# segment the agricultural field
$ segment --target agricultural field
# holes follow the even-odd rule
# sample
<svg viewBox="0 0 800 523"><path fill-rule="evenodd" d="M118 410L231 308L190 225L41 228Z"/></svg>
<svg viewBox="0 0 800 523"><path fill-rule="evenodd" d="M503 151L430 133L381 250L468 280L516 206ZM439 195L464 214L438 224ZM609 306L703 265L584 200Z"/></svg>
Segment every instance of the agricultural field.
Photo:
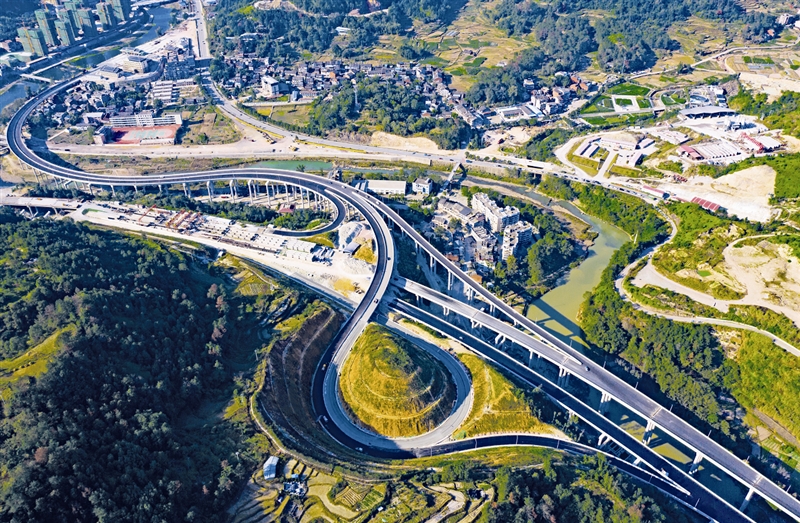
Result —
<svg viewBox="0 0 800 523"><path fill-rule="evenodd" d="M370 324L358 339L350 355L344 364L340 378L341 395L347 408L358 422L378 433L394 437L407 437L431 431L449 415L456 396L455 386L449 373L442 364L431 355L402 338L375 324Z"/></svg>

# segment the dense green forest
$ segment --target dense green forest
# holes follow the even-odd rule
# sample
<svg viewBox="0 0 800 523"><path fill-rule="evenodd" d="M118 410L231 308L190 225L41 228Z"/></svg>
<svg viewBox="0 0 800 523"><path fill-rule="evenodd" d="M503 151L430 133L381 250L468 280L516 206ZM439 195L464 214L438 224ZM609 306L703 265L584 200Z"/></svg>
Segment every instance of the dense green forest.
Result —
<svg viewBox="0 0 800 523"><path fill-rule="evenodd" d="M45 374L24 376L10 385L0 426L0 465L3 487L0 491L0 521L210 521L221 521L223 511L261 456L253 446L250 426L225 423L187 427L179 420L233 386L233 375L224 362L231 350L239 350L247 318L240 303L217 285L204 267L193 267L184 256L143 239L133 239L64 221L20 222L6 211L0 217L2 323L0 327L1 356L8 359L40 346L57 335L58 350L47 363Z"/></svg>
<svg viewBox="0 0 800 523"><path fill-rule="evenodd" d="M587 53L597 50L599 66L608 71L629 72L652 66L658 53L677 50L681 45L664 30L693 16L728 24L739 29L744 40L758 43L772 38L768 31L781 32L774 16L757 12L747 13L736 0L660 0L655 3L643 3L636 0L598 0L560 1L545 5L527 0L504 0L486 12L491 22L511 36L535 35L541 57L531 71L545 76L560 70L569 71L579 70L589 64ZM216 56L239 47L241 51L275 59L296 59L301 51L321 52L331 49L336 56L347 58L363 57L381 35L401 35L411 28L414 21L449 23L467 0L438 1L432 0L389 0L380 2L385 11L369 17L346 16L352 11L369 12L367 2L360 0L298 0L294 4L307 13L291 10L256 10L245 0L220 0L216 8L213 29ZM351 31L345 45L332 44L337 26L349 27ZM600 10L612 13L591 24L585 10ZM407 46L403 56L420 57L419 49ZM260 38L236 38L247 33L257 33Z"/></svg>
<svg viewBox="0 0 800 523"><path fill-rule="evenodd" d="M586 53L598 50L598 62L603 69L616 72L630 72L652 66L657 58L657 52L678 50L681 45L669 36L666 29L677 23L684 22L691 16L728 23L739 23L743 24L742 37L747 41L762 42L770 39L769 30L781 31L774 16L761 13L746 13L743 7L733 0L662 0L646 3L635 0L594 0L562 1L549 4L546 8L537 3L524 0L504 0L488 14L496 25L512 36L535 35L547 59L541 73L551 74L556 67L567 71L580 69ZM601 17L592 28L583 13L584 9L610 11L614 16Z"/></svg>
<svg viewBox="0 0 800 523"><path fill-rule="evenodd" d="M449 22L467 0L442 1L438 0L384 0L380 5L387 11L368 17L345 16L353 9L368 13L367 2L359 0L336 0L331 2L319 0L299 0L294 4L306 12L280 9L259 10L253 8L249 0L219 0L211 27L212 32L216 37L212 42L216 56L222 56L224 51L231 51L238 48L242 51L280 60L298 58L301 51L321 52L331 49L335 55L347 58L361 55L362 51L377 43L377 36L390 34L399 35L411 27L413 21L431 22L436 21ZM351 29L347 44L343 47L338 45L332 46L336 27L341 26ZM247 33L258 33L259 38L236 38Z"/></svg>

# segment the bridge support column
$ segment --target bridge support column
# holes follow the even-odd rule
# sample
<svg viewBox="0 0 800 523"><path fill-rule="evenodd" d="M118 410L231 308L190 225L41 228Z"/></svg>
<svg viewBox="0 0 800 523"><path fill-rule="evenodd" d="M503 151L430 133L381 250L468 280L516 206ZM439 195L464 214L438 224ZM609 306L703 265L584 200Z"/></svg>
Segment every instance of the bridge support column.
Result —
<svg viewBox="0 0 800 523"><path fill-rule="evenodd" d="M416 304L418 308L419 307L421 306L421 299L419 295L417 295L415 296L416 300Z"/></svg>
<svg viewBox="0 0 800 523"><path fill-rule="evenodd" d="M248 190L248 194L249 198L251 201L252 202L254 197L253 194L252 180L248 180L247 182Z"/></svg>
<svg viewBox="0 0 800 523"><path fill-rule="evenodd" d="M608 410L610 404L611 398L608 393L602 392L599 409L600 414L605 414Z"/></svg>
<svg viewBox="0 0 800 523"><path fill-rule="evenodd" d="M700 452L697 452L690 469L689 474L694 474L698 469L700 464L704 457Z"/></svg>
<svg viewBox="0 0 800 523"><path fill-rule="evenodd" d="M111 187L112 196L115 197L115 189L113 185L109 186Z"/></svg>
<svg viewBox="0 0 800 523"><path fill-rule="evenodd" d="M480 324L475 320L474 319L470 319L470 323L472 331L480 328Z"/></svg>
<svg viewBox="0 0 800 523"><path fill-rule="evenodd" d="M638 466L642 461L642 459L638 457L637 456L634 462L634 466Z"/></svg>
<svg viewBox="0 0 800 523"><path fill-rule="evenodd" d="M209 202L210 204L213 200L213 185L211 181L207 181L206 185L207 185L208 196L209 198Z"/></svg>
<svg viewBox="0 0 800 523"><path fill-rule="evenodd" d="M466 289L466 293L467 303L471 304L473 300L474 292L472 288L471 287L467 287Z"/></svg>
<svg viewBox="0 0 800 523"><path fill-rule="evenodd" d="M237 195L236 184L234 180L230 180L229 184L231 196L232 199L235 203Z"/></svg>
<svg viewBox="0 0 800 523"><path fill-rule="evenodd" d="M489 305L490 316L494 316L495 310L495 308L493 304L491 302Z"/></svg>
<svg viewBox="0 0 800 523"><path fill-rule="evenodd" d="M605 433L601 433L598 440L598 448L602 448L609 440L610 442L610 437L606 434Z"/></svg>
<svg viewBox="0 0 800 523"><path fill-rule="evenodd" d="M444 307L443 308L443 315L446 316L444 317L449 316L450 310L448 308Z"/></svg>
<svg viewBox="0 0 800 523"><path fill-rule="evenodd" d="M162 192L162 185L158 185L159 194L162 194L163 190Z"/></svg>
<svg viewBox="0 0 800 523"><path fill-rule="evenodd" d="M448 271L448 290L450 290L452 289L453 281L453 276L452 272Z"/></svg>
<svg viewBox="0 0 800 523"><path fill-rule="evenodd" d="M190 195L188 187L186 183L183 183L182 186L184 191L184 195L188 198L190 197Z"/></svg>
<svg viewBox="0 0 800 523"><path fill-rule="evenodd" d="M746 496L741 505L739 510L740 512L744 512L749 504L753 496L754 492L755 492L753 487L750 487L750 488Z"/></svg>
<svg viewBox="0 0 800 523"><path fill-rule="evenodd" d="M90 193L90 195L94 196L93 195L93 189L91 184L88 184L88 189Z"/></svg>
<svg viewBox="0 0 800 523"><path fill-rule="evenodd" d="M137 195L138 195L138 186L134 185L133 188L134 186L134 190Z"/></svg>
<svg viewBox="0 0 800 523"><path fill-rule="evenodd" d="M267 206L270 207L271 207L271 197L269 187L269 181L265 182L265 191L267 199Z"/></svg>
<svg viewBox="0 0 800 523"><path fill-rule="evenodd" d="M643 438L642 443L647 446L650 442L652 438L655 428L655 423L651 420L648 419L646 429Z"/></svg>
<svg viewBox="0 0 800 523"><path fill-rule="evenodd" d="M506 340L505 336L499 333L495 339L495 343L498 347L502 347Z"/></svg>
<svg viewBox="0 0 800 523"><path fill-rule="evenodd" d="M429 255L430 257L430 270L434 272L435 272L436 262L434 257L432 256L434 255Z"/></svg>
<svg viewBox="0 0 800 523"><path fill-rule="evenodd" d="M567 387L570 375L569 371L563 367L559 367L559 375L557 385L562 388Z"/></svg>

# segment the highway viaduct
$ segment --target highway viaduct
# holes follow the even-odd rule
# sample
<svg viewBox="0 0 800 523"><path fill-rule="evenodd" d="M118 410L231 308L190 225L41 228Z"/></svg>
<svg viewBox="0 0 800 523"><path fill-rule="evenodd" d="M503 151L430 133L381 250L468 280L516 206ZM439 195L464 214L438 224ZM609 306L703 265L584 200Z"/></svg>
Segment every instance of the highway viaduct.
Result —
<svg viewBox="0 0 800 523"><path fill-rule="evenodd" d="M331 199L341 199L362 214L375 232L378 249L378 260L375 279L335 344L331 360L334 372L327 373L335 376L356 339L368 322L387 289L394 270L395 253L389 225L396 228L428 255L432 266L439 265L447 271L449 288L458 280L464 287L468 301L478 298L487 303L491 313L502 314L515 325L529 330L541 342L535 347L542 353L548 348L561 357L562 379L569 375L576 376L640 415L694 450L700 459L707 459L750 489L750 495L756 493L800 521L800 502L706 436L637 390L590 362L583 362L579 353L496 297L468 276L431 245L393 210L379 199L341 183L306 174L272 169L225 169L212 171L162 174L146 176L117 177L83 172L51 163L35 155L28 147L22 135L25 120L41 101L69 86L71 81L52 87L38 94L26 103L12 119L7 130L9 147L19 159L38 171L63 180L94 185L133 187L206 183L222 181L255 180L296 185ZM647 455L648 449L639 449L634 455ZM452 311L461 308L454 303L450 303Z"/></svg>

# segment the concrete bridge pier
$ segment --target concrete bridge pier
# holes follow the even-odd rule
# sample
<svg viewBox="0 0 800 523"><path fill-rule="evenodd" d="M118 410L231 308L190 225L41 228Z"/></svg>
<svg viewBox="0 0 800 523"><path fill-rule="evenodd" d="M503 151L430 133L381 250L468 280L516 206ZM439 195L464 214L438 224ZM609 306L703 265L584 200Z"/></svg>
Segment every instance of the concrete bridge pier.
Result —
<svg viewBox="0 0 800 523"><path fill-rule="evenodd" d="M265 191L267 199L267 206L271 208L271 196L269 187L269 183L267 180L265 183Z"/></svg>
<svg viewBox="0 0 800 523"><path fill-rule="evenodd" d="M115 194L115 189L113 185L111 185L110 187L111 189L112 195L113 197L117 196ZM66 186L65 187L66 189Z"/></svg>
<svg viewBox="0 0 800 523"><path fill-rule="evenodd" d="M448 271L448 290L452 290L453 282L453 276L452 272Z"/></svg>
<svg viewBox="0 0 800 523"><path fill-rule="evenodd" d="M741 505L739 510L740 512L744 512L748 506L753 496L754 492L755 492L753 487L750 487L750 488L746 496Z"/></svg>
<svg viewBox="0 0 800 523"><path fill-rule="evenodd" d="M604 392L601 395L599 410L600 414L605 414L608 410L611 401L611 397L608 393Z"/></svg>
<svg viewBox="0 0 800 523"><path fill-rule="evenodd" d="M136 194L138 195L138 186L136 185L133 186L135 193Z"/></svg>
<svg viewBox="0 0 800 523"><path fill-rule="evenodd" d="M600 449L608 442L610 441L610 437L606 434L605 433L601 433L599 437L597 446Z"/></svg>
<svg viewBox="0 0 800 523"><path fill-rule="evenodd" d="M649 445L653 435L655 428L655 424L652 420L648 420L645 432L643 436L642 442L645 446Z"/></svg>
<svg viewBox="0 0 800 523"><path fill-rule="evenodd" d="M208 194L210 204L213 200L213 195L214 193L213 188L213 184L210 180L206 182Z"/></svg>
<svg viewBox="0 0 800 523"><path fill-rule="evenodd" d="M449 308L443 307L443 314L445 317L449 316L450 312Z"/></svg>
<svg viewBox="0 0 800 523"><path fill-rule="evenodd" d="M90 193L90 195L94 196L93 195L93 189L91 184L88 184L88 189Z"/></svg>
<svg viewBox="0 0 800 523"><path fill-rule="evenodd" d="M533 357L535 354L537 358L537 362L541 359L541 355L532 350L529 350L529 361L528 366L529 368L533 368Z"/></svg>
<svg viewBox="0 0 800 523"><path fill-rule="evenodd" d="M162 189L162 185L159 184L158 187L159 194L162 194L163 190Z"/></svg>
<svg viewBox="0 0 800 523"><path fill-rule="evenodd" d="M689 474L694 474L698 469L700 464L704 457L700 452L697 452L693 461L690 469Z"/></svg>
<svg viewBox="0 0 800 523"><path fill-rule="evenodd" d="M506 339L505 335L499 334L498 334L495 339L494 341L496 346L500 347L505 343Z"/></svg>
<svg viewBox="0 0 800 523"><path fill-rule="evenodd" d="M190 193L188 187L186 183L183 183L182 185L184 193L184 195L188 198L190 198Z"/></svg>
<svg viewBox="0 0 800 523"><path fill-rule="evenodd" d="M570 374L567 369L563 367L559 367L559 374L557 384L559 387L564 388L568 385Z"/></svg>
<svg viewBox="0 0 800 523"><path fill-rule="evenodd" d="M430 257L430 270L434 272L435 272L436 266L436 261L433 255L429 255Z"/></svg>
<svg viewBox="0 0 800 523"><path fill-rule="evenodd" d="M234 202L236 201L237 193L236 184L235 180L230 180L229 184L231 197Z"/></svg>

